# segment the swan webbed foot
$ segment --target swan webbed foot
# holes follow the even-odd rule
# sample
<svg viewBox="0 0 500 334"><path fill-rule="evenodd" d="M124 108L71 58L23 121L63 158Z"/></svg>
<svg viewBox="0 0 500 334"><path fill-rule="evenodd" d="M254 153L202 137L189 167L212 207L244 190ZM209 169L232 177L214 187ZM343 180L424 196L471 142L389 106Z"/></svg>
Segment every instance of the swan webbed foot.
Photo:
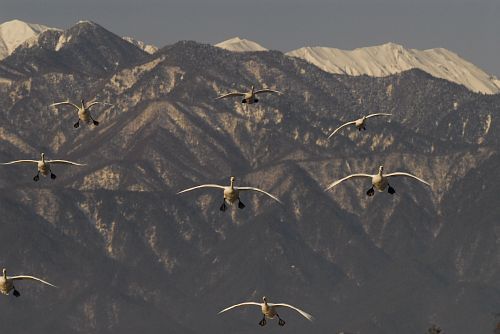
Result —
<svg viewBox="0 0 500 334"><path fill-rule="evenodd" d="M265 316L259 323L260 326L265 326L267 322L265 318Z"/></svg>
<svg viewBox="0 0 500 334"><path fill-rule="evenodd" d="M247 101L248 100L244 99L240 102L243 103L247 103Z"/></svg>
<svg viewBox="0 0 500 334"><path fill-rule="evenodd" d="M245 207L245 206L241 201L240 199L238 203L238 208L240 209L244 209Z"/></svg>
<svg viewBox="0 0 500 334"><path fill-rule="evenodd" d="M388 193L392 195L396 192L394 188L389 185L388 189Z"/></svg>
<svg viewBox="0 0 500 334"><path fill-rule="evenodd" d="M79 121L79 120L74 124L74 128L78 128L80 126Z"/></svg>
<svg viewBox="0 0 500 334"><path fill-rule="evenodd" d="M254 103L260 102L259 101L259 99L254 99Z"/></svg>
<svg viewBox="0 0 500 334"><path fill-rule="evenodd" d="M364 130L366 130L366 127L364 126L361 128Z"/></svg>
<svg viewBox="0 0 500 334"><path fill-rule="evenodd" d="M366 192L367 196L373 196L375 193L374 189L372 188L374 187L371 188Z"/></svg>
<svg viewBox="0 0 500 334"><path fill-rule="evenodd" d="M224 212L225 210L226 212L227 207L225 201L224 201L220 207L220 211Z"/></svg>
<svg viewBox="0 0 500 334"><path fill-rule="evenodd" d="M51 172L51 177L50 175L51 179L54 179L52 180L56 179L56 175L52 173Z"/></svg>
<svg viewBox="0 0 500 334"><path fill-rule="evenodd" d="M279 319L278 323L280 327L281 326L284 326L285 325L285 321L280 318Z"/></svg>
<svg viewBox="0 0 500 334"><path fill-rule="evenodd" d="M100 125L99 124L99 122L94 120L93 119L93 124L96 126Z"/></svg>
<svg viewBox="0 0 500 334"><path fill-rule="evenodd" d="M39 181L40 177L39 178L39 174L38 174L34 176L33 179L35 182Z"/></svg>
<svg viewBox="0 0 500 334"><path fill-rule="evenodd" d="M14 289L13 294L15 297L19 297L22 295L19 293L20 292Z"/></svg>

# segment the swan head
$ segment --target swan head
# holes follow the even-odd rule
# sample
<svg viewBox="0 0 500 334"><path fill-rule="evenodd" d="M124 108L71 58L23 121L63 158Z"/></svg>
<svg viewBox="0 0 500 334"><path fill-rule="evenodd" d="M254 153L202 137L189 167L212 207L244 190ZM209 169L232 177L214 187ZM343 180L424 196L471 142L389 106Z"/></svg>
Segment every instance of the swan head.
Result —
<svg viewBox="0 0 500 334"><path fill-rule="evenodd" d="M382 175L384 167L382 166L379 167L379 172L377 172L381 175Z"/></svg>
<svg viewBox="0 0 500 334"><path fill-rule="evenodd" d="M41 153L41 159L44 160L45 158L45 153Z"/></svg>
<svg viewBox="0 0 500 334"><path fill-rule="evenodd" d="M81 99L81 100L82 105L86 104L85 103L84 99Z"/></svg>
<svg viewBox="0 0 500 334"><path fill-rule="evenodd" d="M2 273L4 279L6 279L7 275L7 272L5 268L3 268Z"/></svg>
<svg viewBox="0 0 500 334"><path fill-rule="evenodd" d="M253 93L255 88L254 85L251 85L251 90Z"/></svg>
<svg viewBox="0 0 500 334"><path fill-rule="evenodd" d="M233 186L235 181L235 177L233 176L230 177L230 182L231 186Z"/></svg>
<svg viewBox="0 0 500 334"><path fill-rule="evenodd" d="M264 303L267 303L267 299L264 295L262 298L262 299Z"/></svg>

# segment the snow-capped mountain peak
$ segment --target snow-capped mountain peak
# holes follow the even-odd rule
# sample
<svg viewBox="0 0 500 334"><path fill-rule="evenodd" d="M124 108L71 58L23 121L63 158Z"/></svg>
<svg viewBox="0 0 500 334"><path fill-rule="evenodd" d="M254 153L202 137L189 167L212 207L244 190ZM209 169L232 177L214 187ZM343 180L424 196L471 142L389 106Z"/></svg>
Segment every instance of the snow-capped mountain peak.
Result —
<svg viewBox="0 0 500 334"><path fill-rule="evenodd" d="M36 36L42 32L51 28L42 25L29 23L17 19L0 24L0 59L4 58L11 54L17 47L27 40Z"/></svg>
<svg viewBox="0 0 500 334"><path fill-rule="evenodd" d="M262 51L269 51L259 44L255 42L245 39L239 37L235 37L227 40L214 45L217 47L222 48L231 51L239 52Z"/></svg>
<svg viewBox="0 0 500 334"><path fill-rule="evenodd" d="M393 43L387 43L383 45L347 50L325 47L306 47L288 52L287 55L302 58L328 72L332 73L352 75L366 75L378 77L386 76L417 68L422 70L436 77L448 80L465 86L473 91L491 94L500 93L500 85L497 78L488 74L473 64L460 57L455 53L443 48L437 48L425 50L407 49L401 45Z"/></svg>
<svg viewBox="0 0 500 334"><path fill-rule="evenodd" d="M122 38L132 44L138 47L144 51L150 54L154 54L157 50L158 52L158 47L154 46L155 45L146 44L145 42L137 40L131 37L126 36Z"/></svg>

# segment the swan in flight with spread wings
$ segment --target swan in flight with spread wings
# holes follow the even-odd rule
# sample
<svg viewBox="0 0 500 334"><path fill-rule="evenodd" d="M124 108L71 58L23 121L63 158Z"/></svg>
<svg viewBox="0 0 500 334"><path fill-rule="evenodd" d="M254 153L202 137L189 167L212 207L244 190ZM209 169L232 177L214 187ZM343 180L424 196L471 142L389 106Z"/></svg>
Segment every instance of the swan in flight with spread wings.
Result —
<svg viewBox="0 0 500 334"><path fill-rule="evenodd" d="M247 191L254 191L262 193L270 197L278 202L282 204L282 203L278 198L271 194L265 191L258 188L252 187L238 187L234 186L235 177L231 176L229 186L225 186L214 184L206 184L197 186L180 191L177 194L185 193L186 192L201 188L214 188L223 189L223 202L220 208L221 211L225 211L227 207L226 206L226 201L232 204L238 199L238 208L242 209L246 206L240 201L240 192Z"/></svg>
<svg viewBox="0 0 500 334"><path fill-rule="evenodd" d="M50 172L51 179L55 179L56 175L52 173L50 166L52 164L67 164L79 166L84 166L86 165L70 161L64 160L45 160L45 154L41 152L41 160L18 160L5 163L1 163L1 165L7 165L21 163L32 163L37 164L37 173L33 179L35 182L39 180L40 176L40 172L44 176L48 176Z"/></svg>
<svg viewBox="0 0 500 334"><path fill-rule="evenodd" d="M298 312L304 317L310 321L313 321L313 317L309 314L292 305L281 303L268 303L266 297L262 297L263 303L251 302L246 302L234 305L227 308L219 312L219 314L227 311L237 307L248 306L252 305L259 306L263 315L263 318L259 323L259 325L264 326L267 324L266 318L271 319L278 318L278 323L281 327L285 325L285 321L278 315L277 310L279 308L290 308Z"/></svg>
<svg viewBox="0 0 500 334"><path fill-rule="evenodd" d="M4 267L2 277L0 277L0 293L7 295L13 290L13 295L16 297L20 297L20 293L16 289L14 285L14 281L21 280L34 280L53 287L57 287L56 286L43 280L36 277L23 275L17 276L7 276L7 272L5 268Z"/></svg>
<svg viewBox="0 0 500 334"><path fill-rule="evenodd" d="M375 113L369 115L363 116L363 117L353 121L348 122L342 125L336 129L329 135L328 139L330 138L336 133L344 127L348 126L349 125L355 125L358 130L358 131L365 130L366 130L366 120L372 117L381 116L390 116L393 114L383 113Z"/></svg>
<svg viewBox="0 0 500 334"><path fill-rule="evenodd" d="M99 122L94 119L90 113L90 108L97 104L105 104L110 105L110 104L102 102L94 101L87 105L83 99L81 101L81 105L79 106L73 103L69 102L69 100L61 102L54 103L50 105L50 106L54 107L62 105L68 105L73 107L77 110L79 119L78 120L74 125L75 128L78 128L80 124L80 120L86 123L90 123L92 122L95 126L99 125Z"/></svg>
<svg viewBox="0 0 500 334"><path fill-rule="evenodd" d="M379 192L383 192L388 187L388 194L394 194L395 192L394 188L389 184L388 179L394 177L402 176L406 177L410 177L419 181L429 186L431 186L428 182L413 175L408 173L402 172L398 172L386 174L383 174L384 167L380 165L378 174L374 175L368 174L353 174L336 181L330 184L324 191L327 191L344 181L353 178L359 178L361 177L370 178L372 183L372 187L365 193L369 196L373 196L375 192L374 189L378 190Z"/></svg>
<svg viewBox="0 0 500 334"><path fill-rule="evenodd" d="M251 104L256 103L259 101L256 97L256 95L264 93L273 93L281 95L282 94L280 91L268 89L263 89L255 91L255 90L254 86L251 86L251 91L249 92L244 93L240 92L234 92L222 95L217 97L216 99L220 99L229 97L233 97L238 96L243 97L241 103Z"/></svg>

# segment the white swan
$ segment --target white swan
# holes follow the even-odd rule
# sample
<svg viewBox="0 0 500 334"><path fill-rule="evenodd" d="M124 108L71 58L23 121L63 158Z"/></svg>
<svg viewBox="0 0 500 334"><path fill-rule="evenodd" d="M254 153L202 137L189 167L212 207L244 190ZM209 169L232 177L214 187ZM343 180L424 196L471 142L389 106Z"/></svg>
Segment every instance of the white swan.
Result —
<svg viewBox="0 0 500 334"><path fill-rule="evenodd" d="M223 203L220 208L221 212L226 210L226 201L232 204L238 199L238 208L242 209L246 206L241 202L239 195L240 191L254 191L262 193L270 197L280 203L283 204L278 198L267 192L258 188L250 187L234 187L235 176L231 176L229 186L225 186L213 184L206 184L197 186L180 191L177 194L185 193L186 192L201 188L214 188L223 189L223 197L224 195Z"/></svg>
<svg viewBox="0 0 500 334"><path fill-rule="evenodd" d="M69 164L79 166L85 166L85 164L80 164L75 162L64 160L45 160L45 154L41 152L41 160L18 160L5 163L1 163L1 165L7 165L21 163L32 163L37 164L37 173L33 179L35 182L39 180L40 173L45 176L49 175L50 172L51 179L55 179L56 175L52 173L50 166L52 164Z"/></svg>
<svg viewBox="0 0 500 334"><path fill-rule="evenodd" d="M4 267L2 277L0 277L0 293L7 295L13 290L13 294L15 297L19 297L20 295L19 291L17 291L14 285L14 281L19 280L34 280L53 287L57 287L56 286L50 283L36 277L23 275L19 276L10 276L12 277L7 276L7 272L5 268Z"/></svg>
<svg viewBox="0 0 500 334"><path fill-rule="evenodd" d="M251 86L251 91L249 92L244 93L238 92L234 92L222 95L217 97L216 99L220 99L228 97L240 96L243 97L241 103L245 103L250 104L256 103L259 101L256 97L257 94L268 93L282 94L280 91L268 89L263 89L255 91L254 86Z"/></svg>
<svg viewBox="0 0 500 334"><path fill-rule="evenodd" d="M369 196L373 196L375 192L374 193L374 188L378 190L379 192L383 192L388 187L388 194L394 194L395 192L394 188L389 185L388 178L393 177L401 176L410 177L419 181L429 186L431 186L428 182L413 175L408 173L402 172L398 172L387 174L383 174L383 166L380 165L378 174L374 175L368 174L353 174L336 181L330 184L324 191L327 191L344 181L351 178L357 178L362 177L371 178L372 186L366 193Z"/></svg>
<svg viewBox="0 0 500 334"><path fill-rule="evenodd" d="M367 119L372 117L381 116L390 116L393 114L383 113L374 113L376 114L372 114L364 116L363 117L353 121L348 122L342 125L336 129L329 135L328 139L330 138L341 129L346 126L350 125L354 125L357 127L358 131L365 130L366 130L365 124Z"/></svg>
<svg viewBox="0 0 500 334"><path fill-rule="evenodd" d="M259 325L264 326L267 324L266 318L270 319L274 319L276 316L279 320L278 324L281 326L285 326L285 321L278 315L277 310L278 308L283 307L291 308L299 313L304 317L310 321L313 321L313 316L303 311L298 308L288 304L280 303L275 304L273 303L267 303L266 297L263 297L263 303L251 302L246 302L234 305L227 308L219 312L219 314L227 311L237 307L253 305L261 307L261 311L263 315L263 318L259 323Z"/></svg>
<svg viewBox="0 0 500 334"><path fill-rule="evenodd" d="M77 110L79 119L78 120L74 125L75 129L79 127L81 121L88 123L92 122L95 126L100 125L98 121L94 120L90 113L90 108L95 105L98 104L107 104L107 103L95 101L90 103L91 104L86 105L85 101L82 99L81 101L81 105L79 106L73 103L69 102L69 100L61 102L54 103L49 106L53 107L61 105L68 105L73 107Z"/></svg>

